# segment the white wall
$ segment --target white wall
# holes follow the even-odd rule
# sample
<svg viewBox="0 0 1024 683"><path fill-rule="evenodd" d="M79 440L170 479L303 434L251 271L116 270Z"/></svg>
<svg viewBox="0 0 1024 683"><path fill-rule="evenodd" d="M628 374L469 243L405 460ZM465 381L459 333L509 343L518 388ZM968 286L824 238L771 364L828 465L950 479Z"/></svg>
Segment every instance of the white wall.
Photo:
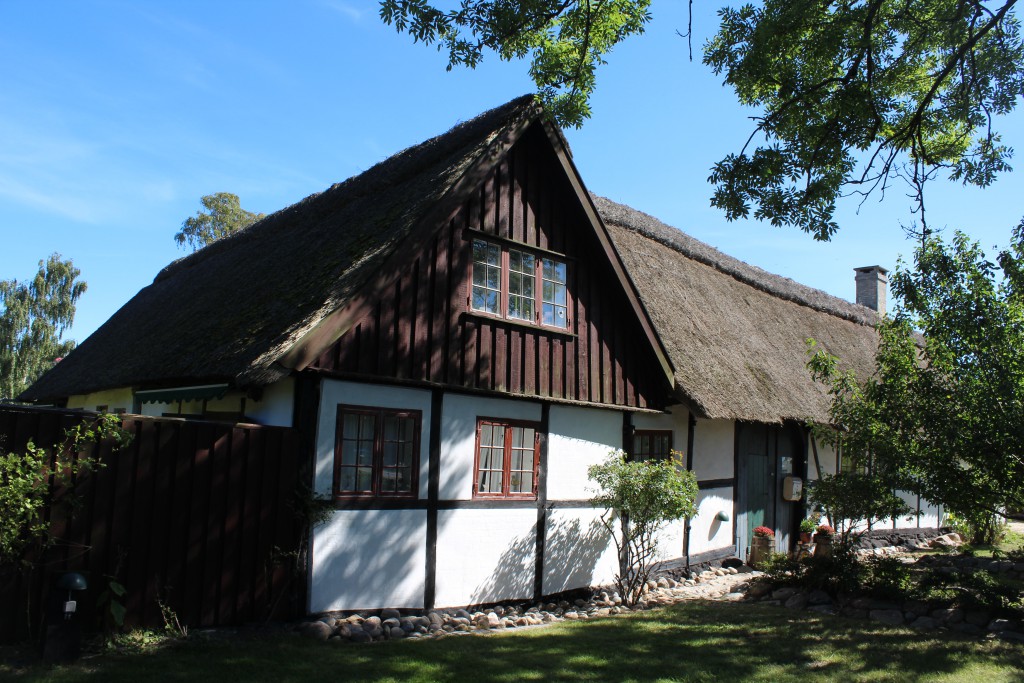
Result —
<svg viewBox="0 0 1024 683"><path fill-rule="evenodd" d="M542 590L544 594L552 594L583 586L609 584L613 582L618 568L616 549L611 536L599 519L603 511L586 508L563 508L550 510L547 519L545 560Z"/></svg>
<svg viewBox="0 0 1024 683"><path fill-rule="evenodd" d="M481 509L441 510L438 515L437 571L436 578L436 604L440 606L486 603L507 599L527 599L533 596L535 569L534 561L536 542L535 532L537 517L536 509Z"/></svg>
<svg viewBox="0 0 1024 683"><path fill-rule="evenodd" d="M426 510L346 510L336 511L328 523L314 530L312 537L310 600L310 611L315 613L336 610L374 609L386 606L400 608L419 608L423 606L426 564L425 538L426 534Z"/></svg>
<svg viewBox="0 0 1024 683"><path fill-rule="evenodd" d="M476 425L478 417L504 418L539 422L541 418L541 405L535 402L498 399L447 393L444 398L441 425L441 466L439 496L441 500L465 500L472 499L473 474L475 451Z"/></svg>
<svg viewBox="0 0 1024 683"><path fill-rule="evenodd" d="M590 498L593 494L593 487L588 478L587 471L590 466L604 462L612 451L622 450L622 414L614 411L568 406L551 406L549 418L547 495L549 500L577 500Z"/></svg>
<svg viewBox="0 0 1024 683"><path fill-rule="evenodd" d="M691 520L691 530L690 551L691 555L725 548L733 546L733 488L705 489L699 492L697 502L698 512ZM717 519L718 512L726 512L729 521L721 521Z"/></svg>
<svg viewBox="0 0 1024 683"><path fill-rule="evenodd" d="M419 498L427 497L428 460L431 419L430 415L431 391L401 387L330 380L323 380L321 387L321 396L318 417L316 449L315 492L331 496L333 484L335 435L338 405L348 405L421 411Z"/></svg>
<svg viewBox="0 0 1024 683"><path fill-rule="evenodd" d="M287 377L264 388L260 399L256 400L245 396L243 391L228 391L224 397L207 401L206 406L207 411L236 412L242 408L244 399L244 411L246 418L259 425L292 427L294 396L294 378ZM139 413L145 416L159 417L167 413L178 413L179 403L142 403ZM181 401L181 415L200 415L203 410L203 400ZM132 399L130 395L127 410L132 411Z"/></svg>
<svg viewBox="0 0 1024 683"><path fill-rule="evenodd" d="M707 420L697 419L695 428L693 468L699 480L724 479L734 477L735 446L734 442L735 432L735 423L731 420Z"/></svg>

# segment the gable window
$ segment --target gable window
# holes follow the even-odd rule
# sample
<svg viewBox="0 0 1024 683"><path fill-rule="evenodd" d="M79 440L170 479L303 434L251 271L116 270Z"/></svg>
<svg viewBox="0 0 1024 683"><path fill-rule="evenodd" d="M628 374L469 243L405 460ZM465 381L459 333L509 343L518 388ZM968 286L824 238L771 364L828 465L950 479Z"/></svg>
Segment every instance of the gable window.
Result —
<svg viewBox="0 0 1024 683"><path fill-rule="evenodd" d="M472 291L469 304L473 310L512 320L518 320L563 329L569 328L567 278L567 267L565 262L545 255L539 256L527 250L495 244L481 239L474 239L472 245L473 256Z"/></svg>
<svg viewBox="0 0 1024 683"><path fill-rule="evenodd" d="M347 406L338 406L337 417L334 474L334 495L343 497L354 496L415 496L418 470L421 411Z"/></svg>
<svg viewBox="0 0 1024 683"><path fill-rule="evenodd" d="M635 430L634 435L634 444L633 455L636 460L670 460L672 447L672 432L668 430Z"/></svg>
<svg viewBox="0 0 1024 683"><path fill-rule="evenodd" d="M477 424L474 493L474 497L517 497L536 498L537 468L539 460L539 432L537 423L480 418Z"/></svg>

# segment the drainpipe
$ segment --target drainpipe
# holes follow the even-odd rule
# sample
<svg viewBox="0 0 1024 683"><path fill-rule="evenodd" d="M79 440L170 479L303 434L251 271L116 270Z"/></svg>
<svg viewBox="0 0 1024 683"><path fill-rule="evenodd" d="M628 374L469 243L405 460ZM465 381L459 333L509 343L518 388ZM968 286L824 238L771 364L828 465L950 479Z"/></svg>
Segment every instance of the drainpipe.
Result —
<svg viewBox="0 0 1024 683"><path fill-rule="evenodd" d="M686 470L692 472L693 470L693 455L695 435L696 419L692 411L688 409L688 426L686 456ZM684 545L685 565L687 577L690 578L690 551L691 519L688 515L684 522L685 528Z"/></svg>

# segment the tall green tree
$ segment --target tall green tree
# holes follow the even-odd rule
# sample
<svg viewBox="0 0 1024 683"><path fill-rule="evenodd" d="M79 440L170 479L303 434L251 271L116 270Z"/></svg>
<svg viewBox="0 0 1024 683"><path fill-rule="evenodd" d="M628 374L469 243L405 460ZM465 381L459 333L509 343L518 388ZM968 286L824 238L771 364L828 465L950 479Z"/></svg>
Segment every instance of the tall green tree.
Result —
<svg viewBox="0 0 1024 683"><path fill-rule="evenodd" d="M1014 231L1010 247L993 262L962 233L956 233L949 245L932 236L916 252L914 269L901 266L892 278L894 292L903 305L893 318L881 322L876 374L864 379L842 371L838 359L820 350L812 357L810 366L817 377L828 384L833 400L829 421L840 428L825 436L863 467L901 489L917 492L971 522L976 529L985 531L986 521L1008 509L1024 509L1024 221Z"/></svg>
<svg viewBox="0 0 1024 683"><path fill-rule="evenodd" d="M729 218L747 217L754 206L754 216L778 224L792 224L825 241L838 229L833 216L837 197L849 193L864 195L883 188L897 175L909 181L916 195L921 235L928 234L924 208L924 183L940 172L967 184L985 187L1008 168L1012 150L1001 143L995 117L1013 110L1024 93L1024 48L1013 8L1017 0L859 0L837 3L820 0L766 0L763 4L721 9L721 29L706 47L704 60L733 87L742 103L763 110L746 148L715 165L710 180L717 185L712 204L724 209Z"/></svg>
<svg viewBox="0 0 1024 683"><path fill-rule="evenodd" d="M926 234L924 183L943 171L955 180L983 187L1008 168L1012 151L999 140L997 117L1014 109L1024 94L1024 49L1014 9L1017 0L766 0L720 11L720 31L705 47L704 59L735 91L741 103L761 110L745 147L714 165L709 179L715 186L712 202L734 220L752 215L777 225L794 225L825 241L837 231L834 213L837 198L846 194L866 195L883 190L895 177L908 180L918 201L919 233ZM589 98L596 85L595 73L608 51L625 38L642 33L650 18L650 0L462 0L456 9L441 9L426 0L381 0L381 18L414 39L449 51L449 66L476 66L488 50L507 60L530 57L530 72L542 97L561 125L578 126L590 115Z"/></svg>
<svg viewBox="0 0 1024 683"><path fill-rule="evenodd" d="M488 51L507 61L530 57L529 72L547 106L561 125L579 127L590 115L589 98L596 85L596 69L605 62L604 56L617 44L629 36L642 33L651 16L648 10L649 0L462 0L458 9L445 10L426 0L380 0L380 16L386 23L411 36L415 42L437 45L438 50L448 50L448 71L457 66L476 67Z"/></svg>
<svg viewBox="0 0 1024 683"><path fill-rule="evenodd" d="M78 279L80 272L70 260L64 260L55 252L45 262L40 260L37 275L30 281L6 280L0 281L0 401L14 399L44 372L69 353L76 346L73 341L61 339L73 322L77 300L86 291L86 283Z"/></svg>
<svg viewBox="0 0 1024 683"><path fill-rule="evenodd" d="M221 192L204 196L200 200L205 210L197 211L196 215L188 218L182 224L182 229L173 237L180 247L190 246L194 251L247 226L263 218L266 214L250 212L241 208L239 197L233 193Z"/></svg>

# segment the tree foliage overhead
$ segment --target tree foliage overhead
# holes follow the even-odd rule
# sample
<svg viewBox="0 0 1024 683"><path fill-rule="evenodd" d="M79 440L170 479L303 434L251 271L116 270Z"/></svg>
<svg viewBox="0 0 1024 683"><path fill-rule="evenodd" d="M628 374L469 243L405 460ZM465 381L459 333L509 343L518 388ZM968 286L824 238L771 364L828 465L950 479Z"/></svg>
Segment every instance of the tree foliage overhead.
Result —
<svg viewBox="0 0 1024 683"><path fill-rule="evenodd" d="M0 401L14 399L41 375L75 347L74 341L62 341L63 334L73 323L77 299L86 291L86 283L78 279L80 272L70 260L64 260L55 252L44 262L40 260L37 275L31 281L0 280Z"/></svg>
<svg viewBox="0 0 1024 683"><path fill-rule="evenodd" d="M924 183L943 171L956 181L983 187L1008 168L1012 153L994 127L998 116L1012 111L1024 93L1024 47L1013 10L1017 0L766 0L720 11L720 31L705 47L704 60L734 89L742 103L760 109L753 134L742 150L713 165L710 181L716 186L712 200L731 220L753 216L776 225L794 225L825 241L837 231L834 212L838 197L884 191L897 177L908 181L921 224L912 230L927 235L924 207ZM443 10L427 0L380 0L381 19L412 38L448 51L448 68L477 65L488 50L506 61L531 56L530 73L543 99L559 124L578 127L590 115L589 98L595 87L595 73L609 50L627 37L642 33L650 20L650 0L461 0L457 9Z"/></svg>
<svg viewBox="0 0 1024 683"><path fill-rule="evenodd" d="M589 98L596 84L596 68L605 63L604 55L630 35L642 33L650 18L648 0L461 0L458 9L444 10L425 0L380 0L380 16L388 24L412 36L414 41L437 45L438 50L448 50L448 71L457 66L475 68L489 50L505 61L530 57L530 73L545 104L561 125L579 127L590 114Z"/></svg>
<svg viewBox="0 0 1024 683"><path fill-rule="evenodd" d="M828 384L833 398L831 421L840 428L830 438L857 462L887 479L894 487L918 493L981 527L987 519L1007 509L1024 509L1024 255L1024 221L1015 229L1010 247L994 263L962 233L956 233L949 245L932 236L916 251L914 271L902 268L892 277L893 289L903 304L895 318L881 322L876 374L866 380L840 371L835 357L820 351L810 360L813 373Z"/></svg>
<svg viewBox="0 0 1024 683"><path fill-rule="evenodd" d="M266 214L249 212L241 208L239 197L233 193L221 192L204 196L200 200L205 210L198 211L195 216L187 218L182 224L182 229L173 237L180 247L190 246L194 251L262 219Z"/></svg>
<svg viewBox="0 0 1024 683"><path fill-rule="evenodd" d="M993 119L1014 109L1024 92L1024 48L1013 9L1017 0L857 0L838 2L815 0L767 0L762 4L722 9L720 31L706 46L704 60L733 87L742 103L762 109L753 135L741 153L730 155L714 166L710 179L716 186L712 204L725 210L730 219L747 217L753 207L755 217L774 223L795 225L825 241L838 229L833 216L837 197L847 193L867 195L900 175L909 182L916 198L921 232L927 234L923 197L923 183L944 169L955 180L984 188L1009 167L1012 150L1002 144ZM747 150L758 135L764 140L751 151Z"/></svg>

